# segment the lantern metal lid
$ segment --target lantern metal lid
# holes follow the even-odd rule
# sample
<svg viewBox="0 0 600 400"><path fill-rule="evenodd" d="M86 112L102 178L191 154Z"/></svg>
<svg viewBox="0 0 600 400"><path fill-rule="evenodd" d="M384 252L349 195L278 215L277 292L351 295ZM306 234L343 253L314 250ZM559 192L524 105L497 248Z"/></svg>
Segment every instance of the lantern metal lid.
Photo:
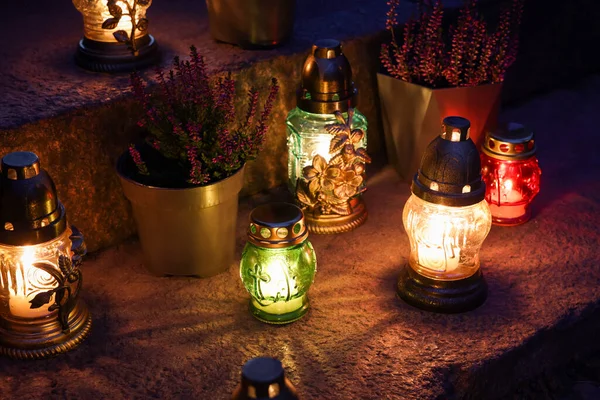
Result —
<svg viewBox="0 0 600 400"><path fill-rule="evenodd" d="M522 124L511 122L499 126L496 130L487 132L482 149L483 153L500 160L520 160L529 158L536 154L536 149L534 133Z"/></svg>
<svg viewBox="0 0 600 400"><path fill-rule="evenodd" d="M246 362L242 369L242 382L233 397L235 399L259 399L290 400L298 400L299 398L294 387L289 380L285 378L285 372L281 362L275 358L263 357L257 357Z"/></svg>
<svg viewBox="0 0 600 400"><path fill-rule="evenodd" d="M3 157L1 163L0 190L0 243L18 246L39 244L53 239L61 235L67 229L65 208L58 199L54 183L45 170L41 169L39 158L33 152L13 152Z"/></svg>
<svg viewBox="0 0 600 400"><path fill-rule="evenodd" d="M412 182L411 189L416 196L428 202L450 206L466 206L475 204L483 200L485 196L485 184L481 178L481 169L480 156L474 143L469 137L470 122L465 118L453 116L444 118L440 135L429 144L422 158L421 165Z"/></svg>
<svg viewBox="0 0 600 400"><path fill-rule="evenodd" d="M297 93L297 106L307 112L319 114L330 114L336 111L345 112L351 107L355 107L358 91L352 80L352 72L350 64L342 51L342 47L339 41L332 39L318 40L313 46L310 54L304 64L301 77L301 86Z"/></svg>
<svg viewBox="0 0 600 400"><path fill-rule="evenodd" d="M308 236L308 230L304 221L304 216L302 210L294 204L288 203L269 203L257 207L250 213L250 222L247 233L249 242L260 247L271 248L283 248L293 246L303 242Z"/></svg>

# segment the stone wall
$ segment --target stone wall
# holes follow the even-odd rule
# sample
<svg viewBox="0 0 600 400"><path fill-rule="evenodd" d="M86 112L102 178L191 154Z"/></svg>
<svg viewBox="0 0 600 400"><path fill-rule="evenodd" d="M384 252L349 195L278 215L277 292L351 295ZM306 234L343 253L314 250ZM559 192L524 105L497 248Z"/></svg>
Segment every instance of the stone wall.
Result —
<svg viewBox="0 0 600 400"><path fill-rule="evenodd" d="M126 94L127 79L115 78L112 85L122 94L107 101L100 101L91 92L111 86L106 77L90 74L76 79L97 80L97 84L86 87L94 101L57 115L19 126L0 129L0 139L2 154L17 150L35 151L54 179L71 221L85 233L90 250L94 251L120 242L136 232L129 205L122 193L114 167L117 158L128 144L137 140L141 131L135 126L141 110ZM506 78L503 94L504 104L525 100L536 93L571 82L600 68L600 55L590 49L600 40L599 29L592 29L594 11L600 11L600 5L590 0L578 4L562 1L550 6L542 0L528 0L522 28L521 45L518 60ZM309 47L310 39L316 33L305 28L295 30L299 38L288 47L266 53L244 53L247 61L239 60L240 55L225 45L209 44L223 52L207 54L208 61L224 66L234 63L233 73L238 82L238 91L243 94L250 85L274 76L279 80L281 91L270 121L271 125L264 149L259 159L248 164L243 195L248 195L283 184L287 177L287 156L284 120L288 111L295 106L295 92L299 79L300 70ZM377 32L382 26L382 5L367 10L359 4L352 15L339 12L337 19L323 15L310 21L322 37L349 37L344 42L344 51L352 64L355 81L359 89L359 108L369 120L369 151L379 163L385 163L384 143L379 115L376 74L379 70L379 46L386 36ZM370 27L353 28L342 23L344 17L365 21ZM484 2L485 13L490 16L497 12L498 2ZM221 60L215 57L231 57L235 60ZM587 24L589 31L576 28ZM47 101L50 108L57 96ZM372 13L376 23L369 22Z"/></svg>

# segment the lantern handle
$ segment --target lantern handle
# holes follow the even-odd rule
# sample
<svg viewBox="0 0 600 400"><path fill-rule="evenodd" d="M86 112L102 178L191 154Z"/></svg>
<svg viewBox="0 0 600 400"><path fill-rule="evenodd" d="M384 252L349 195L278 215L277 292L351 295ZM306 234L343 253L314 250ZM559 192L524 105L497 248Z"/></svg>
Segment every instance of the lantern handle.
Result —
<svg viewBox="0 0 600 400"><path fill-rule="evenodd" d="M82 262L82 258L88 252L82 234L75 226L71 226L72 233L69 237L72 243L71 248L72 255L71 258L61 255L59 257L59 266L58 270L53 266L42 263L36 263L32 265L46 272L52 276L58 283L57 287L47 291L39 293L30 301L32 309L39 308L46 304L50 303L54 294L54 303L49 306L48 311L58 310L58 318L64 333L70 333L70 328L68 322L68 318L70 313L75 307L82 284L82 275L79 268ZM76 283L74 288L72 288L72 283Z"/></svg>
<svg viewBox="0 0 600 400"><path fill-rule="evenodd" d="M87 247L85 243L83 235L78 228L73 225L71 225L72 234L70 235L70 239L72 243L71 249L72 253L72 258L71 258L73 265L78 267L81 265L83 257L87 254Z"/></svg>

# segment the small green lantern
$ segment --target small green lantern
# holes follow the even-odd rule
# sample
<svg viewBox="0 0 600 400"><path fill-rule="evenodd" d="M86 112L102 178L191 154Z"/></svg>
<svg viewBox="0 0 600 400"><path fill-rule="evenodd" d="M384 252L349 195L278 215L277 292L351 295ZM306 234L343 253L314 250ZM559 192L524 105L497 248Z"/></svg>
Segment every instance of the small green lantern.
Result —
<svg viewBox="0 0 600 400"><path fill-rule="evenodd" d="M308 232L301 209L290 203L273 203L259 206L250 213L250 222L247 233L248 241L244 249L240 266L240 275L245 287L251 295L250 308L255 317L264 322L274 324L287 324L300 318L307 312L309 305L307 292L314 279L316 268L316 255L311 243L307 240Z"/></svg>

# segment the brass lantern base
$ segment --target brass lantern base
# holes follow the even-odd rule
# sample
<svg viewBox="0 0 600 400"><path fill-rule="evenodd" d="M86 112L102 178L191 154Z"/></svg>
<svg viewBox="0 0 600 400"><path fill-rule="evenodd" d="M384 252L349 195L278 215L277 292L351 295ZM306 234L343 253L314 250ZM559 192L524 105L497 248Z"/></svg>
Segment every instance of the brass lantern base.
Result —
<svg viewBox="0 0 600 400"><path fill-rule="evenodd" d="M69 331L64 333L56 314L48 318L28 319L22 319L0 320L0 354L14 359L37 359L53 357L71 350L78 346L91 332L92 319L87 307L81 300L76 305L71 312L68 319Z"/></svg>
<svg viewBox="0 0 600 400"><path fill-rule="evenodd" d="M157 63L159 59L159 55L157 43L152 35L146 35L136 40L137 54L135 56L125 43L112 43L95 41L85 38L80 40L75 56L75 63L82 68L95 72L117 73L122 72L129 72L141 69Z"/></svg>
<svg viewBox="0 0 600 400"><path fill-rule="evenodd" d="M352 211L350 215L326 214L318 214L313 211L305 210L304 214L306 223L310 233L321 234L337 234L351 231L361 226L366 222L368 215L367 208L362 196L357 196L349 201Z"/></svg>
<svg viewBox="0 0 600 400"><path fill-rule="evenodd" d="M287 302L274 303L268 306L262 306L252 297L250 301L250 310L253 316L262 322L279 325L295 322L306 314L309 308L309 303L307 295L303 295L303 296ZM281 307L281 305L285 305L291 310L277 310L276 307ZM293 303L297 303L298 308L294 309L291 307Z"/></svg>
<svg viewBox="0 0 600 400"><path fill-rule="evenodd" d="M407 303L415 307L428 311L443 313L458 313L470 311L477 308L484 303L487 297L487 285L479 268L474 275L467 278L453 281L447 281L435 280L424 276L416 272L407 264L402 269L398 280L397 289L397 295Z"/></svg>

